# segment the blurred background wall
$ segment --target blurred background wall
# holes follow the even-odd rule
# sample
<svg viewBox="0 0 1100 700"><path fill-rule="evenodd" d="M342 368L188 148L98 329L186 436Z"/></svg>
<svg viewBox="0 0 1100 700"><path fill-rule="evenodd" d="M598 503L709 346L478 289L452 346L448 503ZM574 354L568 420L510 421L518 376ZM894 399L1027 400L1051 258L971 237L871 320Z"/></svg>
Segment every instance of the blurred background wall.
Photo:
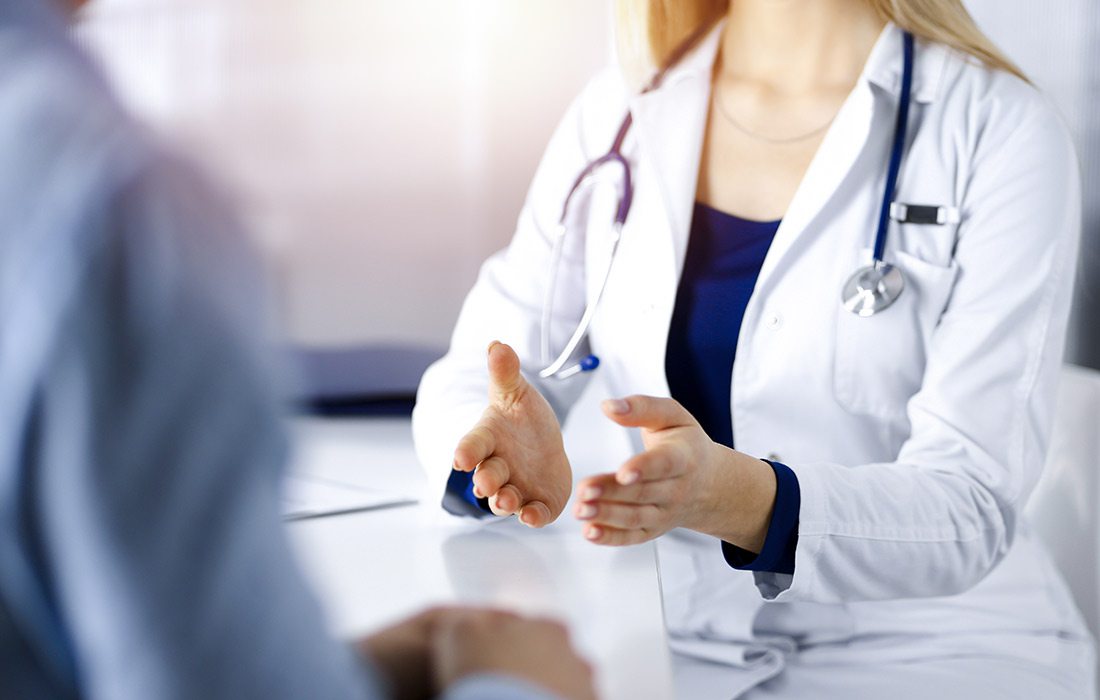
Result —
<svg viewBox="0 0 1100 700"><path fill-rule="evenodd" d="M1096 0L1058 0L1054 2L1038 2L1034 0L966 0L966 4L979 24L989 35L1059 107L1076 141L1081 162L1084 200L1084 226L1075 299L1068 340L1067 359L1074 363L1100 369L1100 3Z"/></svg>
<svg viewBox="0 0 1100 700"><path fill-rule="evenodd" d="M552 128L587 78L611 59L610 0L428 0L414 3L354 0L94 0L81 18L77 36L100 58L130 106L233 190L268 257L291 342L310 348L388 347L382 367L411 358L411 371L444 350L454 319L484 257L507 243L525 191ZM1086 229L1069 352L1070 360L1100 368L1100 122L1100 5L1096 0L966 0L982 27L1056 100L1075 136L1082 156L1086 197ZM386 372L368 381L394 379Z"/></svg>
<svg viewBox="0 0 1100 700"><path fill-rule="evenodd" d="M588 78L611 58L608 0L423 0L415 3L360 0L93 0L80 18L76 36L101 60L127 103L234 191L270 262L290 338L298 345L330 348L376 346L425 349L428 356L442 354L461 303L484 258L507 243L537 162L555 125Z"/></svg>

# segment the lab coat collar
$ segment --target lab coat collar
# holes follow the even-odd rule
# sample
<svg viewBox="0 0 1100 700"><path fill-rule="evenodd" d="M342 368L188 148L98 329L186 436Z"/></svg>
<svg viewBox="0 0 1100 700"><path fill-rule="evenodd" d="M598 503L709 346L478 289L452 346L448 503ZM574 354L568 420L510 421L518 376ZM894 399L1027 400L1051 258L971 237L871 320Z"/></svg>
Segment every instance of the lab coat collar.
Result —
<svg viewBox="0 0 1100 700"><path fill-rule="evenodd" d="M893 23L887 23L868 57L861 79L882 89L896 98L900 93L903 64L903 30ZM931 103L938 98L947 50L945 46L917 39L914 59L913 100L919 103Z"/></svg>
<svg viewBox="0 0 1100 700"><path fill-rule="evenodd" d="M715 23L714 27L676 64L670 68L660 86L655 92L675 85L684 79L696 79L701 78L709 82L720 45L722 33L725 23L724 19Z"/></svg>
<svg viewBox="0 0 1100 700"><path fill-rule="evenodd" d="M875 43L861 74L860 81L876 85L894 96L899 94L903 61L902 48L902 29L892 22L887 22ZM720 20L694 48L676 65L671 68L658 91L688 78L710 80L720 45L725 20ZM947 51L947 47L918 39L914 67L913 100L925 103L933 102L938 95Z"/></svg>

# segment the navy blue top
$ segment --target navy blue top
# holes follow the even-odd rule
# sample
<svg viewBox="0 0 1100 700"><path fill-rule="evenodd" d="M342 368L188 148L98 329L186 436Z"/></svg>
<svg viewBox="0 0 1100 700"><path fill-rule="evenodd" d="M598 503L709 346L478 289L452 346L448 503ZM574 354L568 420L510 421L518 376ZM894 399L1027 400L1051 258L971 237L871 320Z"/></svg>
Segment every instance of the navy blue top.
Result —
<svg viewBox="0 0 1100 700"><path fill-rule="evenodd" d="M765 257L779 226L780 221L762 222L743 219L697 203L695 207L687 250L669 333L665 369L671 394L697 419L711 439L730 448L734 447L730 392L736 347L743 316ZM777 462L770 462L778 481L776 499L765 543L759 555L723 542L723 552L728 563L735 568L793 574L800 496L797 478L789 468Z"/></svg>

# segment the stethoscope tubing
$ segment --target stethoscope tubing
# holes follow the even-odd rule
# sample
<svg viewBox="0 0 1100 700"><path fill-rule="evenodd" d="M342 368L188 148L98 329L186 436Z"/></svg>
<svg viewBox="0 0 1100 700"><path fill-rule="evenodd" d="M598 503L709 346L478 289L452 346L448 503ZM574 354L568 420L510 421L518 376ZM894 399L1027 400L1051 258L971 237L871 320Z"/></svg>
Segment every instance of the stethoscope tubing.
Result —
<svg viewBox="0 0 1100 700"><path fill-rule="evenodd" d="M898 111L896 117L895 129L874 246L873 259L877 264L883 262L890 218L890 207L893 201L904 152L907 135L911 96L914 55L914 39L911 33L903 32L903 69Z"/></svg>

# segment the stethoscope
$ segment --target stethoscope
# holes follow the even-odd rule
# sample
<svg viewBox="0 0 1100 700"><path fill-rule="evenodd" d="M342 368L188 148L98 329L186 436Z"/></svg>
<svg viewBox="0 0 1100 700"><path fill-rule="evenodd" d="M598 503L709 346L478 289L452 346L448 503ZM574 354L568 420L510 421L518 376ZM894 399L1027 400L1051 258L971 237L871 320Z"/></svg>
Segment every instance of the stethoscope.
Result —
<svg viewBox="0 0 1100 700"><path fill-rule="evenodd" d="M597 356L589 354L573 365L565 367L586 336L608 282L633 197L632 169L620 150L634 121L629 110L621 123L609 152L591 162L580 172L565 199L552 244L550 278L543 305L540 334L541 358L544 368L539 373L539 377L563 379L596 369L600 364ZM568 227L569 207L575 196L589 185L596 173L608 165L614 165L621 175L621 191L613 222L610 239L610 258L596 292L587 303L581 319L562 351L551 361L550 335L557 280ZM869 317L887 308L897 300L904 288L904 279L899 268L883 260L891 211L905 145L911 96L914 55L914 40L911 33L903 32L903 70L898 112L871 263L856 270L843 285L841 299L844 308L861 317ZM691 36L675 51L666 64L640 92L644 94L659 88L669 70L710 30L705 27Z"/></svg>

